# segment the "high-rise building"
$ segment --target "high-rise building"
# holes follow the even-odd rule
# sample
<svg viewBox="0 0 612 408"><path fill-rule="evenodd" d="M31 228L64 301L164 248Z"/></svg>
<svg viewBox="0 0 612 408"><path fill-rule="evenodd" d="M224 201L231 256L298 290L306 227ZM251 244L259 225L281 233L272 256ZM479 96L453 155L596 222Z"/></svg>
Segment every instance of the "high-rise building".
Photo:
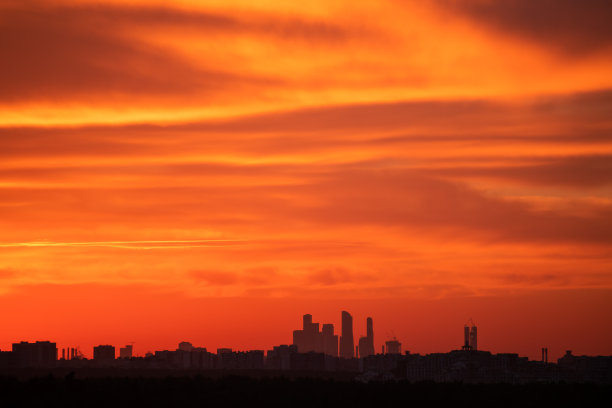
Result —
<svg viewBox="0 0 612 408"><path fill-rule="evenodd" d="M12 350L16 365L22 367L32 367L49 366L55 363L58 353L56 343L52 343L48 341L38 341L34 343L25 342L15 343L12 344Z"/></svg>
<svg viewBox="0 0 612 408"><path fill-rule="evenodd" d="M462 347L463 350L469 350L470 348L470 329L468 325L465 325L464 328L464 344Z"/></svg>
<svg viewBox="0 0 612 408"><path fill-rule="evenodd" d="M111 345L98 345L93 348L93 354L94 360L101 362L106 362L115 360L115 347Z"/></svg>
<svg viewBox="0 0 612 408"><path fill-rule="evenodd" d="M178 346L178 350L185 351L192 351L194 348L192 344L193 343L182 341L184 342L180 342Z"/></svg>
<svg viewBox="0 0 612 408"><path fill-rule="evenodd" d="M462 347L463 350L477 350L477 328L471 318L468 323L469 324L464 325L464 344Z"/></svg>
<svg viewBox="0 0 612 408"><path fill-rule="evenodd" d="M133 353L133 346L131 345L127 345L124 347L120 348L119 357L125 359L133 358L132 357Z"/></svg>
<svg viewBox="0 0 612 408"><path fill-rule="evenodd" d="M477 328L475 325L472 325L471 329L470 327L470 337L469 342L471 350L476 350L478 349L477 344Z"/></svg>
<svg viewBox="0 0 612 408"><path fill-rule="evenodd" d="M323 352L328 355L336 357L338 356L338 335L334 335L334 328L333 324L323 324L322 328Z"/></svg>
<svg viewBox="0 0 612 408"><path fill-rule="evenodd" d="M401 344L398 340L394 338L394 339L387 341L386 342L386 354L401 354Z"/></svg>
<svg viewBox="0 0 612 408"><path fill-rule="evenodd" d="M347 311L342 311L342 328L340 342L340 357L347 358L354 358L354 349L353 326L353 320L351 315Z"/></svg>
<svg viewBox="0 0 612 408"><path fill-rule="evenodd" d="M328 354L334 356L338 356L338 336L334 334L334 329L332 324L324 324L321 332L319 323L313 323L311 314L307 314L303 316L303 328L300 330L293 330L293 345L296 346L299 353L305 353L312 352Z"/></svg>
<svg viewBox="0 0 612 408"><path fill-rule="evenodd" d="M359 342L359 353L358 357L366 357L370 355L374 355L375 354L373 334L373 321L371 317L368 317L366 322L367 324L367 335L363 337L360 337Z"/></svg>

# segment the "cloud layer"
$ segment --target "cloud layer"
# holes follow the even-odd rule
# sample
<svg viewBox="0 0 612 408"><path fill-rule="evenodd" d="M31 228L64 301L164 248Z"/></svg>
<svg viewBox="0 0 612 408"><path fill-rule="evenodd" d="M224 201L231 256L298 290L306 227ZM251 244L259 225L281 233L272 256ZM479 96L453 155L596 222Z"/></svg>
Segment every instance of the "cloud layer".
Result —
<svg viewBox="0 0 612 408"><path fill-rule="evenodd" d="M576 300L575 293L612 289L612 99L610 9L606 2L534 1L313 1L299 7L287 2L143 2L43 0L34 2L6 1L0 7L0 192L0 299L33 300L39 287L46 293L78 286L95 293L101 288L144 287L173 294L173 307L197 299L280 302L291 299L340 305L358 299L375 303L380 311L406 299L431 302L474 297L502 299L542 292Z"/></svg>

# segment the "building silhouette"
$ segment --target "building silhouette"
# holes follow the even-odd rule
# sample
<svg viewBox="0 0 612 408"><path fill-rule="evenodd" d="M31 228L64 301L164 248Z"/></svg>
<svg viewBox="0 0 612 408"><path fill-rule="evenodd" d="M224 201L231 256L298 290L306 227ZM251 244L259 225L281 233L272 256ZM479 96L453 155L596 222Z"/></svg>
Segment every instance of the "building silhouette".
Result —
<svg viewBox="0 0 612 408"><path fill-rule="evenodd" d="M340 357L345 358L354 358L354 350L353 325L353 320L351 315L347 311L342 311L342 332L340 340Z"/></svg>
<svg viewBox="0 0 612 408"><path fill-rule="evenodd" d="M21 343L12 343L12 357L15 365L21 367L43 367L52 365L56 362L58 352L56 344L48 341L39 341L32 343L22 341Z"/></svg>
<svg viewBox="0 0 612 408"><path fill-rule="evenodd" d="M187 351L192 351L194 348L192 344L193 343L182 341L184 342L180 342L178 346L178 350Z"/></svg>
<svg viewBox="0 0 612 408"><path fill-rule="evenodd" d="M98 345L93 348L93 357L95 361L100 362L109 362L115 360L115 347L111 345Z"/></svg>
<svg viewBox="0 0 612 408"><path fill-rule="evenodd" d="M119 358L126 359L132 358L133 354L133 346L131 345L127 345L124 347L120 348L119 354Z"/></svg>
<svg viewBox="0 0 612 408"><path fill-rule="evenodd" d="M569 351L555 363L548 360L548 349L543 347L541 360L533 361L513 353L496 354L478 349L476 325L471 321L464 326L461 350L423 355L402 351L402 344L395 338L385 342L379 355L374 352L373 320L368 316L366 336L360 337L358 346L354 348L352 316L348 312L342 311L342 335L339 343L333 324L314 323L310 314L303 315L303 328L293 332L295 344L277 346L265 353L261 350L235 351L229 348L218 348L216 354L186 342L179 343L177 349L156 351L143 357L134 357L132 345L123 346L119 352L119 359L115 359L115 347L106 344L94 347L93 359L86 359L77 348L63 348L59 361L56 344L46 341L13 343L11 351L0 351L0 369L15 373L49 371L69 372L101 368L104 375L124 375L124 369L144 370L135 372L146 373L150 370L213 370L242 370L247 375L264 376L260 370L294 371L280 375L319 376L337 372L340 378L353 378L359 381L394 380L475 383L581 383L612 384L612 356L578 356Z"/></svg>
<svg viewBox="0 0 612 408"><path fill-rule="evenodd" d="M358 357L363 358L375 354L374 342L373 327L373 321L371 317L368 317L366 321L367 325L367 335L360 337L358 347L359 353Z"/></svg>
<svg viewBox="0 0 612 408"><path fill-rule="evenodd" d="M398 340L394 338L394 339L385 342L386 348L386 354L401 354L401 344Z"/></svg>
<svg viewBox="0 0 612 408"><path fill-rule="evenodd" d="M476 326L472 326L470 329L470 346L472 350L478 350L477 343L477 328Z"/></svg>
<svg viewBox="0 0 612 408"><path fill-rule="evenodd" d="M293 345L296 346L299 353L307 353L309 352L322 353L333 356L338 356L338 336L334 334L334 328L333 324L323 324L321 332L319 329L319 323L312 323L312 315L306 313L303 317L303 325L302 330L293 330Z"/></svg>
<svg viewBox="0 0 612 408"><path fill-rule="evenodd" d="M464 327L464 344L462 347L463 350L478 350L477 343L477 328L471 319Z"/></svg>
<svg viewBox="0 0 612 408"><path fill-rule="evenodd" d="M274 346L272 350L268 350L266 354L265 367L266 369L281 370L289 370L291 367L291 355L298 353L296 345L280 345L278 346Z"/></svg>
<svg viewBox="0 0 612 408"><path fill-rule="evenodd" d="M334 334L334 328L333 324L323 324L322 328L323 346L323 353L334 357L338 357L338 348L339 342L338 335Z"/></svg>

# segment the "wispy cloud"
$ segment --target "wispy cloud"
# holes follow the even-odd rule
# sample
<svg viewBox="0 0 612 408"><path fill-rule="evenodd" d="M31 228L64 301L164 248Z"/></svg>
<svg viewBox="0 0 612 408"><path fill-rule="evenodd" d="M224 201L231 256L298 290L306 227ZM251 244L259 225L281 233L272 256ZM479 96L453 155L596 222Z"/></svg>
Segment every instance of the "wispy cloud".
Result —
<svg viewBox="0 0 612 408"><path fill-rule="evenodd" d="M0 248L17 248L21 247L26 248L67 247L101 247L131 249L179 249L205 247L218 247L240 245L248 245L250 241L236 240L210 239L208 240L178 240L156 241L105 241L83 242L63 242L39 241L12 243L0 242Z"/></svg>

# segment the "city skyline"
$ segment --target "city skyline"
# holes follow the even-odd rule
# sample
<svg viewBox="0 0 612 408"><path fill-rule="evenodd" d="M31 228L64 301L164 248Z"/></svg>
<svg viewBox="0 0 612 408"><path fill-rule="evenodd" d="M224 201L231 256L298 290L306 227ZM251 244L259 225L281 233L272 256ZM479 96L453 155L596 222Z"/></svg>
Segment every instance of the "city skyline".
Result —
<svg viewBox="0 0 612 408"><path fill-rule="evenodd" d="M134 346L135 353L173 348L182 340L214 349L263 350L293 341L293 330L303 330L304 348L330 346L338 335L339 353L348 357L361 349L377 353L387 340L397 338L403 351L428 354L472 346L456 328L473 319L478 328L477 350L517 353L537 361L545 347L552 362L571 350L580 355L612 355L612 106L612 0L539 0L311 0L304 2L269 0L0 0L0 350L11 349L11 341L51 339L63 347L80 347L88 357L96 345ZM300 328L295 319L307 312L314 318ZM367 336L367 317L371 318L373 336Z"/></svg>
<svg viewBox="0 0 612 408"><path fill-rule="evenodd" d="M350 350L354 337L352 315L344 309L341 313L341 343L332 324L314 322L312 313L303 314L301 328L293 330L293 344L279 344L265 350L238 350L228 347L221 347L214 350L183 340L173 349L149 351L143 356L134 355L134 342L121 347L108 344L94 345L92 358L87 358L78 347L58 347L55 342L43 341L13 343L10 351L0 351L0 370L9 373L32 370L49 370L50 375L73 369L66 378L73 378L79 372L89 375L124 376L131 371L151 377L161 372L204 373L226 375L230 372L257 377L273 372L279 378L296 374L315 378L322 375L339 375L359 382L382 381L407 381L413 383L428 381L439 383L521 384L530 383L581 383L612 384L612 356L598 356L578 355L569 350L555 361L549 359L547 347L541 348L541 360L531 360L513 352L495 353L479 348L477 327L471 318L463 327L463 345L444 352L422 354L405 350L395 337L384 342L379 352L375 351L374 322L371 317L366 317L366 336L359 336L359 345Z"/></svg>
<svg viewBox="0 0 612 408"><path fill-rule="evenodd" d="M355 330L353 324L353 316L347 311L341 311L340 330L336 333L336 326L332 323L323 323L313 322L313 315L308 313L302 316L302 328L293 330L292 341L284 344L295 346L298 353L322 353L330 356L348 359L362 359L370 355L383 354L402 354L406 353L421 354L419 350L410 349L409 344L404 344L390 331L377 345L374 340L373 317L367 317L363 335ZM163 350L168 348L160 348L135 351L135 341L128 342L124 345L96 343L90 347L91 353L75 344L60 344L51 341L56 350L56 360L91 359L105 360L111 355L115 358L143 357L158 350ZM471 317L462 327L462 337L457 336L455 347L445 350L428 351L424 354L447 352L453 350L477 351L484 349L478 347L477 332L477 327ZM514 353L534 361L549 361L547 345L543 345L537 352L523 356L515 350L505 350L501 353ZM236 348L233 344L221 343L223 346L206 347L206 342L195 342L204 346L203 350L218 350L241 351L270 349L272 345L259 348ZM180 341L176 350L190 351L194 349L191 339ZM343 348L341 340L343 333L348 339L344 347L352 345L352 349ZM32 340L20 340L21 343L10 342L14 351L16 344L34 343ZM551 361L557 355L562 356L567 354L568 349L552 354ZM50 340L43 340L37 339L35 343L48 344ZM10 351L8 347L0 348L0 351ZM95 357L97 353L101 353L99 357ZM542 358L533 358L534 355ZM354 339L359 339L356 343ZM283 344L278 342L274 344Z"/></svg>

